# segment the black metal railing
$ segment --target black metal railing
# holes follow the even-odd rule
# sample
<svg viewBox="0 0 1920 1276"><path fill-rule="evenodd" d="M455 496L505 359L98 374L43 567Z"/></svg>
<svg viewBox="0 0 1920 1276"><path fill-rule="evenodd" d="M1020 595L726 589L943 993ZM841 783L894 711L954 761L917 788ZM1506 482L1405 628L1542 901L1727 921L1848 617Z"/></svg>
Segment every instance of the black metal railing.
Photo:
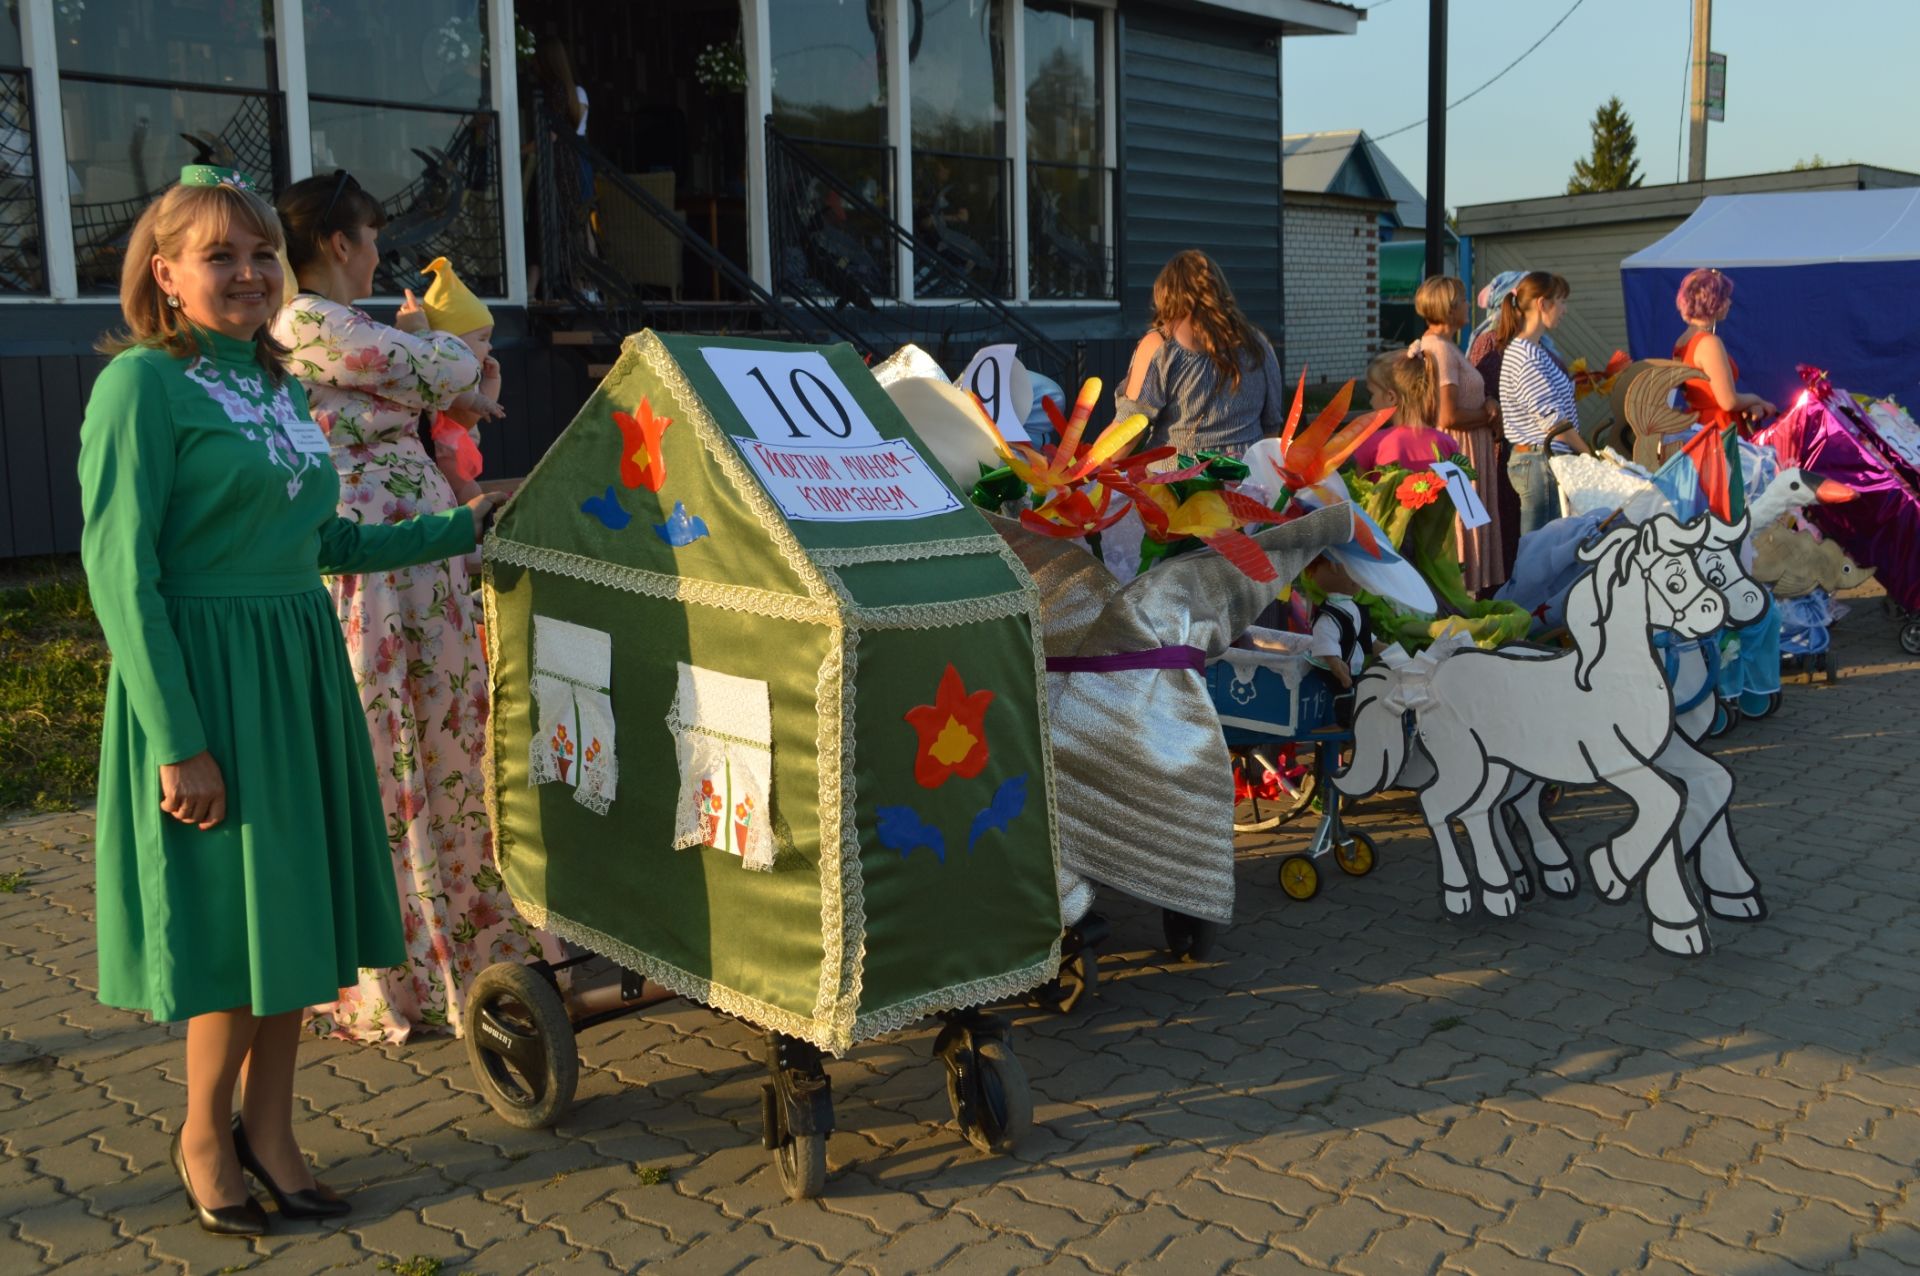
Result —
<svg viewBox="0 0 1920 1276"><path fill-rule="evenodd" d="M955 277L973 282L1000 299L1012 297L1013 249L1011 197L1012 163L1009 157L915 148L913 153L915 206L912 231L923 247L915 253L915 298L946 298L966 295L953 282Z"/></svg>
<svg viewBox="0 0 1920 1276"><path fill-rule="evenodd" d="M886 354L816 297L779 297L763 288L731 258L690 227L678 212L618 169L605 155L544 112L536 94L535 118L546 122L536 129L538 239L543 293L588 317L613 345L643 326L678 326L692 319L703 331L744 332L814 343L846 341L867 357ZM661 298L641 279L630 278L590 245L592 198L583 186L590 172L605 198L621 200L649 226L671 238L670 252L689 255L721 283L714 303L683 307L673 295ZM601 216L603 236L615 218Z"/></svg>
<svg viewBox="0 0 1920 1276"><path fill-rule="evenodd" d="M41 204L38 193L39 167L31 97L31 73L24 68L0 66L0 293L45 293L47 286L43 249L44 239Z"/></svg>
<svg viewBox="0 0 1920 1276"><path fill-rule="evenodd" d="M1117 171L1111 167L1028 161L1028 231L1030 295L1035 300L1111 300L1116 299L1120 267L1115 229L1119 199Z"/></svg>
<svg viewBox="0 0 1920 1276"><path fill-rule="evenodd" d="M893 344L911 339L945 362L962 361L974 346L1009 339L1021 345L1023 361L1059 379L1072 378L1078 366L1074 357L1018 313L997 292L1009 272L1000 268L1001 279L983 278L977 265L955 260L952 244L906 227L814 152L816 144L787 135L767 122L768 200L774 291L784 298L824 300L842 313L850 308L862 311L861 326L889 334ZM941 303L881 309L894 300L891 264L904 248L913 264L916 296L938 297Z"/></svg>

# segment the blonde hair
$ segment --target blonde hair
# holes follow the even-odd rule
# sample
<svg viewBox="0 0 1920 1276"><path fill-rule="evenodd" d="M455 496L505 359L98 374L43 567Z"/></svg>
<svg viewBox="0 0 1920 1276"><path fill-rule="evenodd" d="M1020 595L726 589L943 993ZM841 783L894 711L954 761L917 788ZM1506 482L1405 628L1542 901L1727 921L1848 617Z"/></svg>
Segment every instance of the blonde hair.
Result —
<svg viewBox="0 0 1920 1276"><path fill-rule="evenodd" d="M1393 350L1376 355L1368 363L1365 375L1366 384L1376 400L1375 407L1382 406L1398 399L1393 377L1393 365L1404 357L1403 351Z"/></svg>
<svg viewBox="0 0 1920 1276"><path fill-rule="evenodd" d="M1437 412L1437 379L1432 359L1423 351L1414 350L1404 353L1394 354L1390 374L1398 408L1394 424L1404 426L1430 426Z"/></svg>
<svg viewBox="0 0 1920 1276"><path fill-rule="evenodd" d="M1168 260L1153 285L1153 326L1170 339L1172 327L1183 320L1189 321L1198 350L1207 355L1230 390L1238 390L1242 378L1241 353L1259 350L1260 334L1240 310L1220 268L1201 251L1189 249Z"/></svg>
<svg viewBox="0 0 1920 1276"><path fill-rule="evenodd" d="M151 267L155 256L174 261L195 244L222 241L236 222L257 234L282 255L286 246L280 223L271 206L254 194L226 184L207 186L172 186L142 212L131 233L121 271L120 302L127 329L103 336L94 348L107 356L135 347L158 348L180 359L206 353L193 323L181 309L169 306ZM255 334L256 360L276 387L285 379L284 348L271 337L267 323Z"/></svg>
<svg viewBox="0 0 1920 1276"><path fill-rule="evenodd" d="M1534 271L1526 274L1502 300L1495 332L1496 343L1503 348L1524 328L1526 311L1544 300L1564 300L1570 296L1570 284L1563 277L1547 272Z"/></svg>
<svg viewBox="0 0 1920 1276"><path fill-rule="evenodd" d="M1433 276L1422 282L1414 293L1413 306L1418 316L1430 325L1452 327L1455 312L1465 304L1467 293L1466 286L1459 278L1448 276Z"/></svg>

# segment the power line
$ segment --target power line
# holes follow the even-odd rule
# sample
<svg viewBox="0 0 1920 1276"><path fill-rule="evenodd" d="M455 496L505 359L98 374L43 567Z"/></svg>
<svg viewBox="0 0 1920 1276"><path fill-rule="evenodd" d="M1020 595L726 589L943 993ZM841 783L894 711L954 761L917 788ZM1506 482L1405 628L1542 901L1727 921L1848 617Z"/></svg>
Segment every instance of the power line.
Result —
<svg viewBox="0 0 1920 1276"><path fill-rule="evenodd" d="M1481 93L1505 76L1545 43L1586 0L1574 0L1569 9L1530 46L1493 76L1461 97L1448 104L1447 111L1453 110ZM1385 133L1368 136L1377 143L1410 131L1427 123L1429 118L1424 116L1418 120ZM1349 148L1334 146L1292 152L1285 158L1291 158L1320 153L1331 153ZM1391 0L1380 0L1385 3Z"/></svg>

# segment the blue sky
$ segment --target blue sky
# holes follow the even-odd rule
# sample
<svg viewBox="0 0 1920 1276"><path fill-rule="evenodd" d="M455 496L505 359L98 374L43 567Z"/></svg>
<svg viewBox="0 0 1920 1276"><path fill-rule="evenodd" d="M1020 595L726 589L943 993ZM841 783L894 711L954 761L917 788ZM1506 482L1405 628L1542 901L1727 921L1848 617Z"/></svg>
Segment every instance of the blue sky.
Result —
<svg viewBox="0 0 1920 1276"><path fill-rule="evenodd" d="M1920 172L1920 4L1912 0L1720 0L1714 7L1712 49L1729 57L1726 121L1709 125L1709 178L1782 170L1813 154ZM1648 184L1675 180L1676 143L1683 139L1691 0L1587 0L1539 49L1492 87L1449 113L1447 205L1561 194L1575 159L1589 153L1591 115L1611 95L1619 95L1636 127L1640 162ZM1427 0L1376 2L1354 37L1289 38L1283 45L1284 126L1289 133L1361 127L1375 137L1426 115ZM1455 101L1521 53L1566 11L1573 0L1452 0L1447 98ZM1423 125L1381 143L1394 163L1424 190L1426 133Z"/></svg>

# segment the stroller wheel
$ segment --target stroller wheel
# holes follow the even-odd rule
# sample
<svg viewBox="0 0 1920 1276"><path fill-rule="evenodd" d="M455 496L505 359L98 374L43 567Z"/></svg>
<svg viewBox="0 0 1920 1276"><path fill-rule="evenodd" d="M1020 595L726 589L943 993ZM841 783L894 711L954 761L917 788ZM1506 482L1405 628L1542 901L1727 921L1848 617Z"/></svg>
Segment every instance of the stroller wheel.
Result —
<svg viewBox="0 0 1920 1276"><path fill-rule="evenodd" d="M1903 650L1910 655L1920 656L1920 620L1912 620L1905 624L1900 633L1900 644Z"/></svg>
<svg viewBox="0 0 1920 1276"><path fill-rule="evenodd" d="M792 1134L774 1153L775 1164L784 1190L790 1200L816 1199L824 1190L827 1173L826 1135L818 1134Z"/></svg>
<svg viewBox="0 0 1920 1276"><path fill-rule="evenodd" d="M1023 1067L1004 1040L982 1036L974 1038L970 1060L960 1059L960 1068L948 1068L947 1085L950 1102L962 1133L971 1144L983 1152L1003 1154L1011 1150L1032 1125L1032 1093Z"/></svg>
<svg viewBox="0 0 1920 1276"><path fill-rule="evenodd" d="M1303 770L1295 780L1282 782L1276 796L1262 797L1256 788L1269 768L1264 758L1253 750L1234 750L1237 788L1245 785L1249 795L1235 804L1232 826L1236 834L1270 831L1291 820L1313 803L1317 790L1317 773L1311 768Z"/></svg>
<svg viewBox="0 0 1920 1276"><path fill-rule="evenodd" d="M1341 870L1351 876L1364 876L1372 871L1376 863L1376 849L1370 837L1357 830L1350 830L1351 840L1334 846L1334 857Z"/></svg>
<svg viewBox="0 0 1920 1276"><path fill-rule="evenodd" d="M1783 691L1776 690L1765 697L1765 706L1759 713L1753 716L1764 718L1771 716L1778 711L1783 701Z"/></svg>
<svg viewBox="0 0 1920 1276"><path fill-rule="evenodd" d="M1708 729L1708 738L1719 738L1730 732L1739 720L1740 714L1736 703L1717 700L1714 717Z"/></svg>
<svg viewBox="0 0 1920 1276"><path fill-rule="evenodd" d="M469 1061L488 1103L507 1124L524 1129L550 1127L570 1105L578 1080L578 1055L572 1024L558 991L543 973L516 963L497 963L484 969L469 991L464 1038Z"/></svg>
<svg viewBox="0 0 1920 1276"><path fill-rule="evenodd" d="M1168 909L1163 909L1163 931L1168 951L1177 959L1203 961L1209 957L1219 928L1217 924Z"/></svg>
<svg viewBox="0 0 1920 1276"><path fill-rule="evenodd" d="M1291 855L1281 861L1278 871L1279 886L1290 898L1300 901L1310 900L1317 894L1320 886L1320 874L1311 857L1304 855Z"/></svg>

